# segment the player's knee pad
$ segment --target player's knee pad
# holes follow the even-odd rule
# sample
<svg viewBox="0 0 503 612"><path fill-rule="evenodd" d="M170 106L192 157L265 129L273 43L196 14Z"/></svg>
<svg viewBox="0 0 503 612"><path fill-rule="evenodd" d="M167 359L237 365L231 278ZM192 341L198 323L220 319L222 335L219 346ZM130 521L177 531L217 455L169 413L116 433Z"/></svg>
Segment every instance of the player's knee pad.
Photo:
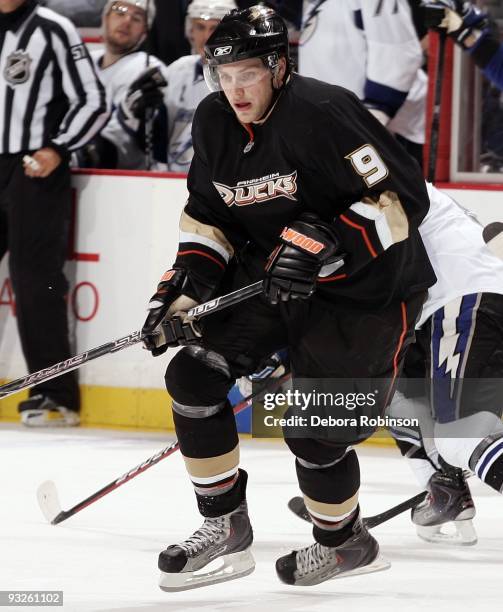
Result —
<svg viewBox="0 0 503 612"><path fill-rule="evenodd" d="M441 457L449 464L465 469L470 469L469 461L477 447L487 438L493 435L503 435L503 424L497 416L490 412L481 412L447 423L436 423L434 428L435 438L435 445Z"/></svg>
<svg viewBox="0 0 503 612"><path fill-rule="evenodd" d="M201 347L187 347L176 354L168 366L165 377L166 387L173 400L173 410L183 416L191 418L203 418L211 416L222 410L226 403L226 398L233 381L230 377L228 365L222 356L214 352L205 350Z"/></svg>
<svg viewBox="0 0 503 612"><path fill-rule="evenodd" d="M345 455L347 450L346 446L337 445L327 440L320 440L309 438L292 438L285 437L285 442L296 457L303 462L304 467L310 466L314 469L331 465Z"/></svg>
<svg viewBox="0 0 503 612"><path fill-rule="evenodd" d="M201 417L195 417L193 412L183 413L179 405L173 411L173 421L183 457L195 459L197 463L206 463L202 471L209 477L229 470L228 461L234 461L232 455L239 442L235 418L229 403L225 402L222 408L210 415ZM190 474L196 475L200 474L189 469ZM205 462L197 462L201 458Z"/></svg>

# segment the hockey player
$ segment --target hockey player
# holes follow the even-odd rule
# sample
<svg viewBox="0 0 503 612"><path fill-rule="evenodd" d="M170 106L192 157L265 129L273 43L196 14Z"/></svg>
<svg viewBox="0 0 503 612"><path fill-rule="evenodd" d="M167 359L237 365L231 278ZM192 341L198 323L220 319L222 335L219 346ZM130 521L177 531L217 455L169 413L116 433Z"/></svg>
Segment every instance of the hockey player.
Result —
<svg viewBox="0 0 503 612"><path fill-rule="evenodd" d="M403 454L411 458L417 475L431 494L422 506L413 511L412 518L423 539L466 544L475 543L476 537L468 520L474 516L473 503L461 470L473 471L481 480L497 491L503 492L503 431L500 381L503 375L503 262L489 243L492 236L466 211L457 205L446 195L428 184L432 208L419 228L438 280L430 290L418 326L422 329L418 334L419 369L416 377L420 377L423 361L430 382L426 394L417 393L417 387L409 392L415 399L407 403L397 392L390 413L420 416L420 432L394 432L403 439L399 446ZM458 535L450 537L441 532L441 524L456 520ZM419 449L422 438L424 451Z"/></svg>
<svg viewBox="0 0 503 612"><path fill-rule="evenodd" d="M497 32L492 28L487 15L468 1L454 0L423 0L429 26L446 30L449 36L462 48L469 53L476 65L480 67L485 76L495 84L498 88L503 89L503 46L500 42Z"/></svg>
<svg viewBox="0 0 503 612"><path fill-rule="evenodd" d="M476 543L476 535L471 522L475 512L473 501L462 470L474 471L485 483L499 491L503 485L503 460L494 449L503 449L501 390L498 382L503 376L503 361L501 349L503 345L503 261L490 243L497 238L479 224L473 215L458 205L445 194L429 184L430 209L419 229L437 277L437 283L430 288L418 325L415 342L406 353L403 378L388 410L389 417L419 418L419 427L394 428L390 429L403 455L408 459L421 488L426 488L430 494L426 501L411 513L420 537L429 541L463 545ZM444 530L445 523L454 522L456 533Z"/></svg>
<svg viewBox="0 0 503 612"><path fill-rule="evenodd" d="M155 124L157 161L165 163L168 171L187 173L190 165L193 154L191 130L193 117L198 104L210 93L203 77L202 60L204 44L224 15L237 7L234 0L194 0L189 4L186 20L186 36L191 41L192 54L180 58L174 62L163 72L168 84L164 94L164 102L167 113L167 124L160 121ZM124 99L120 116L129 131L135 133L140 129L140 123L134 119L137 113L129 108L131 102L137 103L135 88L131 88L129 96ZM142 96L141 87L138 87L138 97Z"/></svg>
<svg viewBox="0 0 503 612"><path fill-rule="evenodd" d="M163 98L160 88L166 84L161 72L147 70L148 66L157 67L161 70L167 69L160 60L140 50L155 17L155 4L153 0L108 0L104 6L102 18L102 29L104 49L95 50L91 54L98 74L105 88L112 111L111 119L99 135L76 155L75 164L81 167L115 168L135 170L146 169L146 156L138 142L137 135L126 131L118 120L117 111L119 104L130 88L134 91L142 90L141 100L135 99L129 101L138 116L144 116L146 108L154 108L162 104Z"/></svg>
<svg viewBox="0 0 503 612"><path fill-rule="evenodd" d="M193 122L194 154L188 178L189 198L181 217L180 248L173 268L164 275L149 305L150 311L143 328L146 346L156 356L171 346L190 344L173 357L166 372L166 386L173 400L173 414L177 435L204 523L190 538L163 551L159 558L161 589L179 590L243 576L254 570L250 549L253 537L246 504L246 472L239 468L239 449L235 421L225 397L236 378L254 372L263 357L287 345L293 370L296 377L351 378L353 391L359 391L361 379L371 379L377 396L371 414L382 414L389 399L427 289L436 281L417 228L429 209L427 192L418 168L384 127L346 90L291 73L286 25L272 10L257 6L225 16L206 44L206 79L215 92L199 105ZM286 442L296 457L297 476L311 513L316 517L314 544L277 560L277 576L287 584L312 585L340 575L385 569L377 543L361 523L358 501L359 471L357 456L351 446L370 436L373 428L337 431L340 440L323 439L326 429L306 437L286 436ZM204 329L183 318L187 307L229 289L264 277L264 293L226 312L205 318ZM224 564L219 570L205 573L206 564L217 558Z"/></svg>
<svg viewBox="0 0 503 612"><path fill-rule="evenodd" d="M423 57L408 1L404 0L306 0L304 4L303 19L299 50L299 73L345 87L356 94L373 114L392 132L406 149L421 165L424 140L427 85L427 77L421 68Z"/></svg>
<svg viewBox="0 0 503 612"><path fill-rule="evenodd" d="M419 537L427 542L454 545L474 545L477 541L477 536L472 520L476 512L474 503L467 480L468 472L449 464L440 456L435 443L434 422L428 393L422 381L429 373L428 367L430 343L429 326L427 323L423 329L416 330L416 342L409 348L405 360L402 378L388 411L389 416L419 419L419 427L391 427L390 432L411 469L421 489L428 491L428 498L411 512L411 518Z"/></svg>

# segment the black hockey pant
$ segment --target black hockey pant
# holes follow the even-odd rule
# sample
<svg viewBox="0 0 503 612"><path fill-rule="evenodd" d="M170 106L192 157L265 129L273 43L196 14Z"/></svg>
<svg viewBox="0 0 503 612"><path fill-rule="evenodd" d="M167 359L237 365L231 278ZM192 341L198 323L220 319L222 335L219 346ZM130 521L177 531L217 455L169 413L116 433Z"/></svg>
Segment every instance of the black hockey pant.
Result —
<svg viewBox="0 0 503 612"><path fill-rule="evenodd" d="M226 491L221 497L220 514L231 512L237 499L225 488L237 469L238 453L238 438L232 409L226 400L227 394L237 377L254 372L263 357L281 348L288 347L294 376L309 378L353 379L357 389L360 379L373 379L377 399L373 415L383 415L385 404L391 399L395 378L399 374L406 348L412 340L414 325L423 300L422 295L406 303L398 302L379 312L360 310L325 303L315 296L307 301L288 303L279 307L270 307L259 296L206 319L204 327L204 348L189 347L178 352L169 364L166 374L166 386L173 400L173 416L180 447L197 494L201 494L204 486L222 486ZM345 438L336 441L319 437L285 437L286 442L296 457L296 466L299 483L309 509L335 523L356 510L359 485L359 469L356 453L347 450L349 445L360 442L365 437L351 430ZM323 543L335 545L329 530L323 530L324 539L315 527L315 538ZM214 499L211 505L213 514L218 513ZM198 506L204 515L204 504Z"/></svg>

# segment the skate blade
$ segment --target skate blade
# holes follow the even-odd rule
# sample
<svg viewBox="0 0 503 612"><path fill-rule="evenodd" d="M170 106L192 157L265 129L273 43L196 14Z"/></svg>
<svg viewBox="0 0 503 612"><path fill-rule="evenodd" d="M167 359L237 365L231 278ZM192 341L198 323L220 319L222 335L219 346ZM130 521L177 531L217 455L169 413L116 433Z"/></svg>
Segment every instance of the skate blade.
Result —
<svg viewBox="0 0 503 612"><path fill-rule="evenodd" d="M332 575L326 574L318 577L318 579L309 578L301 579L295 582L293 586L315 586L330 580L342 579L348 577L362 575L386 570L390 568L391 564L379 554L371 563L351 570L339 572L336 569L336 573Z"/></svg>
<svg viewBox="0 0 503 612"><path fill-rule="evenodd" d="M334 579L344 578L354 576L377 572L381 571L385 571L391 567L391 563L379 554L373 562L367 565L344 572L339 575L334 576Z"/></svg>
<svg viewBox="0 0 503 612"><path fill-rule="evenodd" d="M476 544L478 540L476 532L470 519L464 520L452 521L443 525L431 526L422 526L416 525L416 529L418 537L430 543L438 544L442 544L454 546L472 546ZM445 529L451 529L446 532Z"/></svg>
<svg viewBox="0 0 503 612"><path fill-rule="evenodd" d="M220 557L217 561L223 562L220 566L211 571L207 571L212 562L199 570L192 572L169 573L161 572L159 583L160 589L167 592L177 592L206 586L232 580L249 575L255 570L255 562L249 548L245 550Z"/></svg>

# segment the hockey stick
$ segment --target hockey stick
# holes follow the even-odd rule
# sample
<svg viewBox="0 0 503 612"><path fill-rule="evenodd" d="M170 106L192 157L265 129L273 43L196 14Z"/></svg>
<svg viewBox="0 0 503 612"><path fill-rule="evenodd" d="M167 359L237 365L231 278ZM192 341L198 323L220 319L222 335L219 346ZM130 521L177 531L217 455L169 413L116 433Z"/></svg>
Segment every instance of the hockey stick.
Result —
<svg viewBox="0 0 503 612"><path fill-rule="evenodd" d="M371 529L420 504L427 497L427 492L424 491L403 502L379 514L372 516L363 518L362 521L366 528ZM298 517L307 522L312 522L302 497L297 496L290 499L288 503L288 508Z"/></svg>
<svg viewBox="0 0 503 612"><path fill-rule="evenodd" d="M59 524L123 485L172 454L179 449L179 443L176 441L171 444L96 492L68 510L62 510L57 490L53 481L46 481L37 488L37 497L40 508L48 522L54 525ZM273 379L276 384L268 389L263 389L238 403L233 409L235 416L243 411L259 396L265 391L272 392L280 388L283 383L291 377L289 373L277 379Z"/></svg>
<svg viewBox="0 0 503 612"><path fill-rule="evenodd" d="M30 388L44 381L49 380L76 369L89 362L105 355L117 352L138 343L143 339L141 331L139 330L126 336L87 351L63 361L0 386L0 400L24 389ZM226 308L258 294L262 291L262 280L225 295L221 296L190 309L187 313L188 318L197 319Z"/></svg>
<svg viewBox="0 0 503 612"><path fill-rule="evenodd" d="M445 55L445 49L447 36L445 31L443 30L438 33L439 38L438 51L435 75L436 76L432 117L430 132L430 143L428 159L428 165L427 180L433 184L435 178L438 150L440 123L440 119L443 79L444 75Z"/></svg>

